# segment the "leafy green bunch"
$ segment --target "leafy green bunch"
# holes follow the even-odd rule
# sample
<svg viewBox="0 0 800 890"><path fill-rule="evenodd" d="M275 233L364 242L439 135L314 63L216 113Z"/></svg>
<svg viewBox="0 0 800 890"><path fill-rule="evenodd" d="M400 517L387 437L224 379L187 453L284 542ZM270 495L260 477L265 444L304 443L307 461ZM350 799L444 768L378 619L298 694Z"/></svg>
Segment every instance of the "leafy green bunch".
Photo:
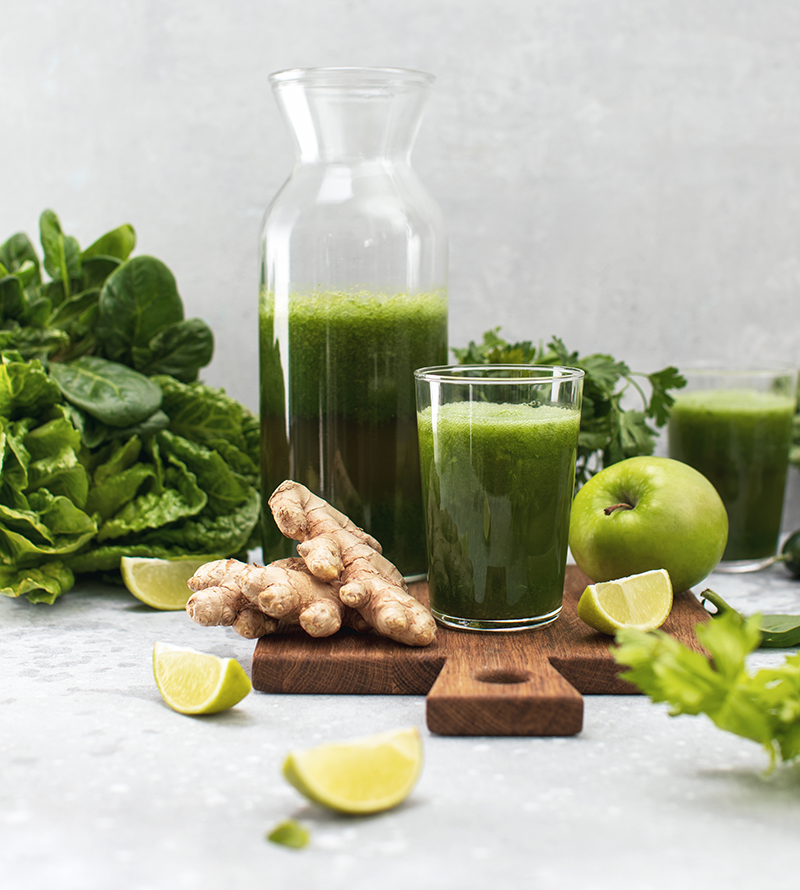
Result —
<svg viewBox="0 0 800 890"><path fill-rule="evenodd" d="M653 454L657 432L648 421L652 421L658 429L666 425L674 399L668 391L684 387L686 382L675 367L671 366L655 373L641 374L632 372L627 364L606 354L597 353L582 357L576 352L569 352L561 339L555 337L545 346L536 347L529 341L510 343L499 337L499 327L484 333L482 343L471 342L465 349L452 349L460 364L513 364L558 365L579 368L585 373L575 481L580 485L604 467L630 457ZM627 392L633 388L643 402L641 409L623 408L622 403ZM649 395L636 379L647 380Z"/></svg>
<svg viewBox="0 0 800 890"><path fill-rule="evenodd" d="M47 209L39 219L43 262L26 235L17 232L0 247L0 593L49 603L72 586L76 572L116 572L122 555L163 557L244 553L254 542L260 507L258 487L258 419L225 393L198 382L199 369L209 363L213 352L213 333L201 319L186 319L174 277L162 261L148 256L131 257L136 233L128 224L111 231L82 252L75 238L64 234L57 216Z"/></svg>
<svg viewBox="0 0 800 890"><path fill-rule="evenodd" d="M695 628L696 637L712 658L694 650L661 630L647 634L631 629L618 632L616 640L620 645L614 652L615 661L628 669L620 675L655 701L669 703L671 716L706 714L717 727L761 744L769 755L771 767L779 760L792 761L800 757L800 654L788 655L783 664L749 673L746 666L746 657L762 644L761 616L743 617L731 609L726 609L708 623Z"/></svg>

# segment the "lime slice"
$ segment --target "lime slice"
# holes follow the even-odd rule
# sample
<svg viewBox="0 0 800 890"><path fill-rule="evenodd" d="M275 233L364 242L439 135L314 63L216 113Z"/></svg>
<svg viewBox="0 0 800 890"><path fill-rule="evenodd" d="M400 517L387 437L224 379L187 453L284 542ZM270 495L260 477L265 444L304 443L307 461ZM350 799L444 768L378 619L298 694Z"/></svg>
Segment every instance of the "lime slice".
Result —
<svg viewBox="0 0 800 890"><path fill-rule="evenodd" d="M156 683L164 701L173 709L181 713L193 715L215 713L233 707L251 691L251 682L241 665L234 658L222 658L186 648L175 647L156 641L153 652L153 668Z"/></svg>
<svg viewBox="0 0 800 890"><path fill-rule="evenodd" d="M580 597L577 609L578 617L591 627L606 634L614 635L619 629L632 628L645 632L656 629L662 625L671 611L673 600L673 591L670 576L665 569L649 571L612 581L598 583L588 586Z"/></svg>
<svg viewBox="0 0 800 890"><path fill-rule="evenodd" d="M352 814L376 813L394 807L407 798L420 775L423 757L421 738L416 728L408 728L367 737L353 742L327 745L289 754L283 766L283 775L297 790L312 801L341 812Z"/></svg>
<svg viewBox="0 0 800 890"><path fill-rule="evenodd" d="M161 610L183 610L192 591L187 586L188 579L192 577L199 567L217 557L191 557L172 559L144 558L140 557L122 557L120 561L120 570L124 584L134 596L149 606Z"/></svg>

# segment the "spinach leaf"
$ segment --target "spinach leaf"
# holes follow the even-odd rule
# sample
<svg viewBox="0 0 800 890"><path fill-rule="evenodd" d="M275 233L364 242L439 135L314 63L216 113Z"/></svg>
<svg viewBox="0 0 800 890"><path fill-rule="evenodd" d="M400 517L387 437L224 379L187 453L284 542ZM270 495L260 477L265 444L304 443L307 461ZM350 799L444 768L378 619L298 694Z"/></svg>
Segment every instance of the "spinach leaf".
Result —
<svg viewBox="0 0 800 890"><path fill-rule="evenodd" d="M98 345L105 358L134 367L133 348L147 348L152 338L165 327L183 320L183 306L172 272L160 261L150 256L140 256L126 261L109 276L101 290L96 330Z"/></svg>
<svg viewBox="0 0 800 890"><path fill-rule="evenodd" d="M10 274L24 272L28 270L23 279L25 285L31 284L38 286L41 282L41 274L39 258L33 245L27 236L23 233L17 233L10 238L0 246L0 261Z"/></svg>
<svg viewBox="0 0 800 890"><path fill-rule="evenodd" d="M51 375L67 400L103 423L116 427L127 427L143 421L159 408L162 398L162 393L158 385L145 376L126 366L94 356L84 356L68 363L53 363L50 368Z"/></svg>
<svg viewBox="0 0 800 890"><path fill-rule="evenodd" d="M210 362L213 354L214 346L213 335L209 327L200 319L195 318L176 322L167 326L153 336L146 347L133 347L132 352L133 364L135 368L148 376L158 374L169 375L182 382L189 383L197 379L199 369Z"/></svg>
<svg viewBox="0 0 800 890"><path fill-rule="evenodd" d="M96 289L99 290L105 282L109 275L121 265L122 261L114 257L108 256L85 257L82 260L82 269L81 286L82 290Z"/></svg>
<svg viewBox="0 0 800 890"><path fill-rule="evenodd" d="M22 284L17 275L8 273L4 266L0 266L0 313L0 323L4 323L9 319L22 319L27 304Z"/></svg>
<svg viewBox="0 0 800 890"><path fill-rule="evenodd" d="M133 227L128 224L124 224L100 237L82 252L82 260L96 257L115 258L120 261L125 261L131 255L136 243L136 236Z"/></svg>
<svg viewBox="0 0 800 890"><path fill-rule="evenodd" d="M79 246L74 237L64 235L57 215L51 210L45 210L40 217L40 229L41 241L44 252L44 269L53 280L61 283L65 299L71 295L71 280L81 278L81 258Z"/></svg>
<svg viewBox="0 0 800 890"><path fill-rule="evenodd" d="M81 319L88 311L97 306L100 290L95 288L82 291L59 305L51 317L50 322L54 327L66 328L75 321Z"/></svg>
<svg viewBox="0 0 800 890"><path fill-rule="evenodd" d="M259 515L259 419L235 400L198 382L198 371L211 360L214 336L202 320L185 318L175 279L163 263L151 257L130 257L136 242L133 228L125 224L104 235L81 253L76 240L65 235L56 213L46 209L39 224L44 259L42 263L27 236L18 232L0 247L0 594L26 597L32 602L50 602L73 585L75 571L117 572L121 555L171 557L228 553L245 559L247 548L256 546ZM169 391L169 400L162 399L161 385Z"/></svg>

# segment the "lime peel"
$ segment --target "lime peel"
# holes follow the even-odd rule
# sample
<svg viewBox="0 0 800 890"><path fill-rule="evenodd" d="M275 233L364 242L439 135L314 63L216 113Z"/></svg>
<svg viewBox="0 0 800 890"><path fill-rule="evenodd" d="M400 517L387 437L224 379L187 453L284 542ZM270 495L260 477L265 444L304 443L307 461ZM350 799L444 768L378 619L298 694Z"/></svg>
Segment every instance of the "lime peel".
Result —
<svg viewBox="0 0 800 890"><path fill-rule="evenodd" d="M289 753L283 765L283 775L299 792L312 801L335 811L351 814L367 814L379 812L395 807L407 798L421 774L423 757L421 737L415 727L377 734L347 743L337 743Z"/></svg>
<svg viewBox="0 0 800 890"><path fill-rule="evenodd" d="M194 556L168 559L141 557L121 557L120 562L120 572L126 588L140 601L153 608L166 611L177 611L185 609L186 603L193 592L186 583L201 566L218 558L214 556Z"/></svg>
<svg viewBox="0 0 800 890"><path fill-rule="evenodd" d="M644 632L655 630L662 625L669 615L673 605L673 590L670 576L665 569L657 569L606 582L600 582L587 586L578 602L577 614L580 619L594 629L612 636L622 629L631 628Z"/></svg>
<svg viewBox="0 0 800 890"><path fill-rule="evenodd" d="M230 658L222 658L187 648L176 647L156 641L153 651L153 668L156 684L166 704L179 713L190 715L212 714L228 709L239 703L252 689L251 681L237 660Z"/></svg>

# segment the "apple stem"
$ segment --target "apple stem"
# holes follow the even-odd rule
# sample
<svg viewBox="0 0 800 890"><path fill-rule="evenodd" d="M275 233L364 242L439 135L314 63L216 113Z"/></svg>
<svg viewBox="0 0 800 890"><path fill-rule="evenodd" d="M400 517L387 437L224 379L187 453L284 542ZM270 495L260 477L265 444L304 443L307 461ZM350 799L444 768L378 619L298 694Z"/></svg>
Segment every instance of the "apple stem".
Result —
<svg viewBox="0 0 800 890"><path fill-rule="evenodd" d="M605 515L610 515L618 510L630 510L634 509L633 505L626 503L619 503L614 505L606 507L603 511Z"/></svg>

